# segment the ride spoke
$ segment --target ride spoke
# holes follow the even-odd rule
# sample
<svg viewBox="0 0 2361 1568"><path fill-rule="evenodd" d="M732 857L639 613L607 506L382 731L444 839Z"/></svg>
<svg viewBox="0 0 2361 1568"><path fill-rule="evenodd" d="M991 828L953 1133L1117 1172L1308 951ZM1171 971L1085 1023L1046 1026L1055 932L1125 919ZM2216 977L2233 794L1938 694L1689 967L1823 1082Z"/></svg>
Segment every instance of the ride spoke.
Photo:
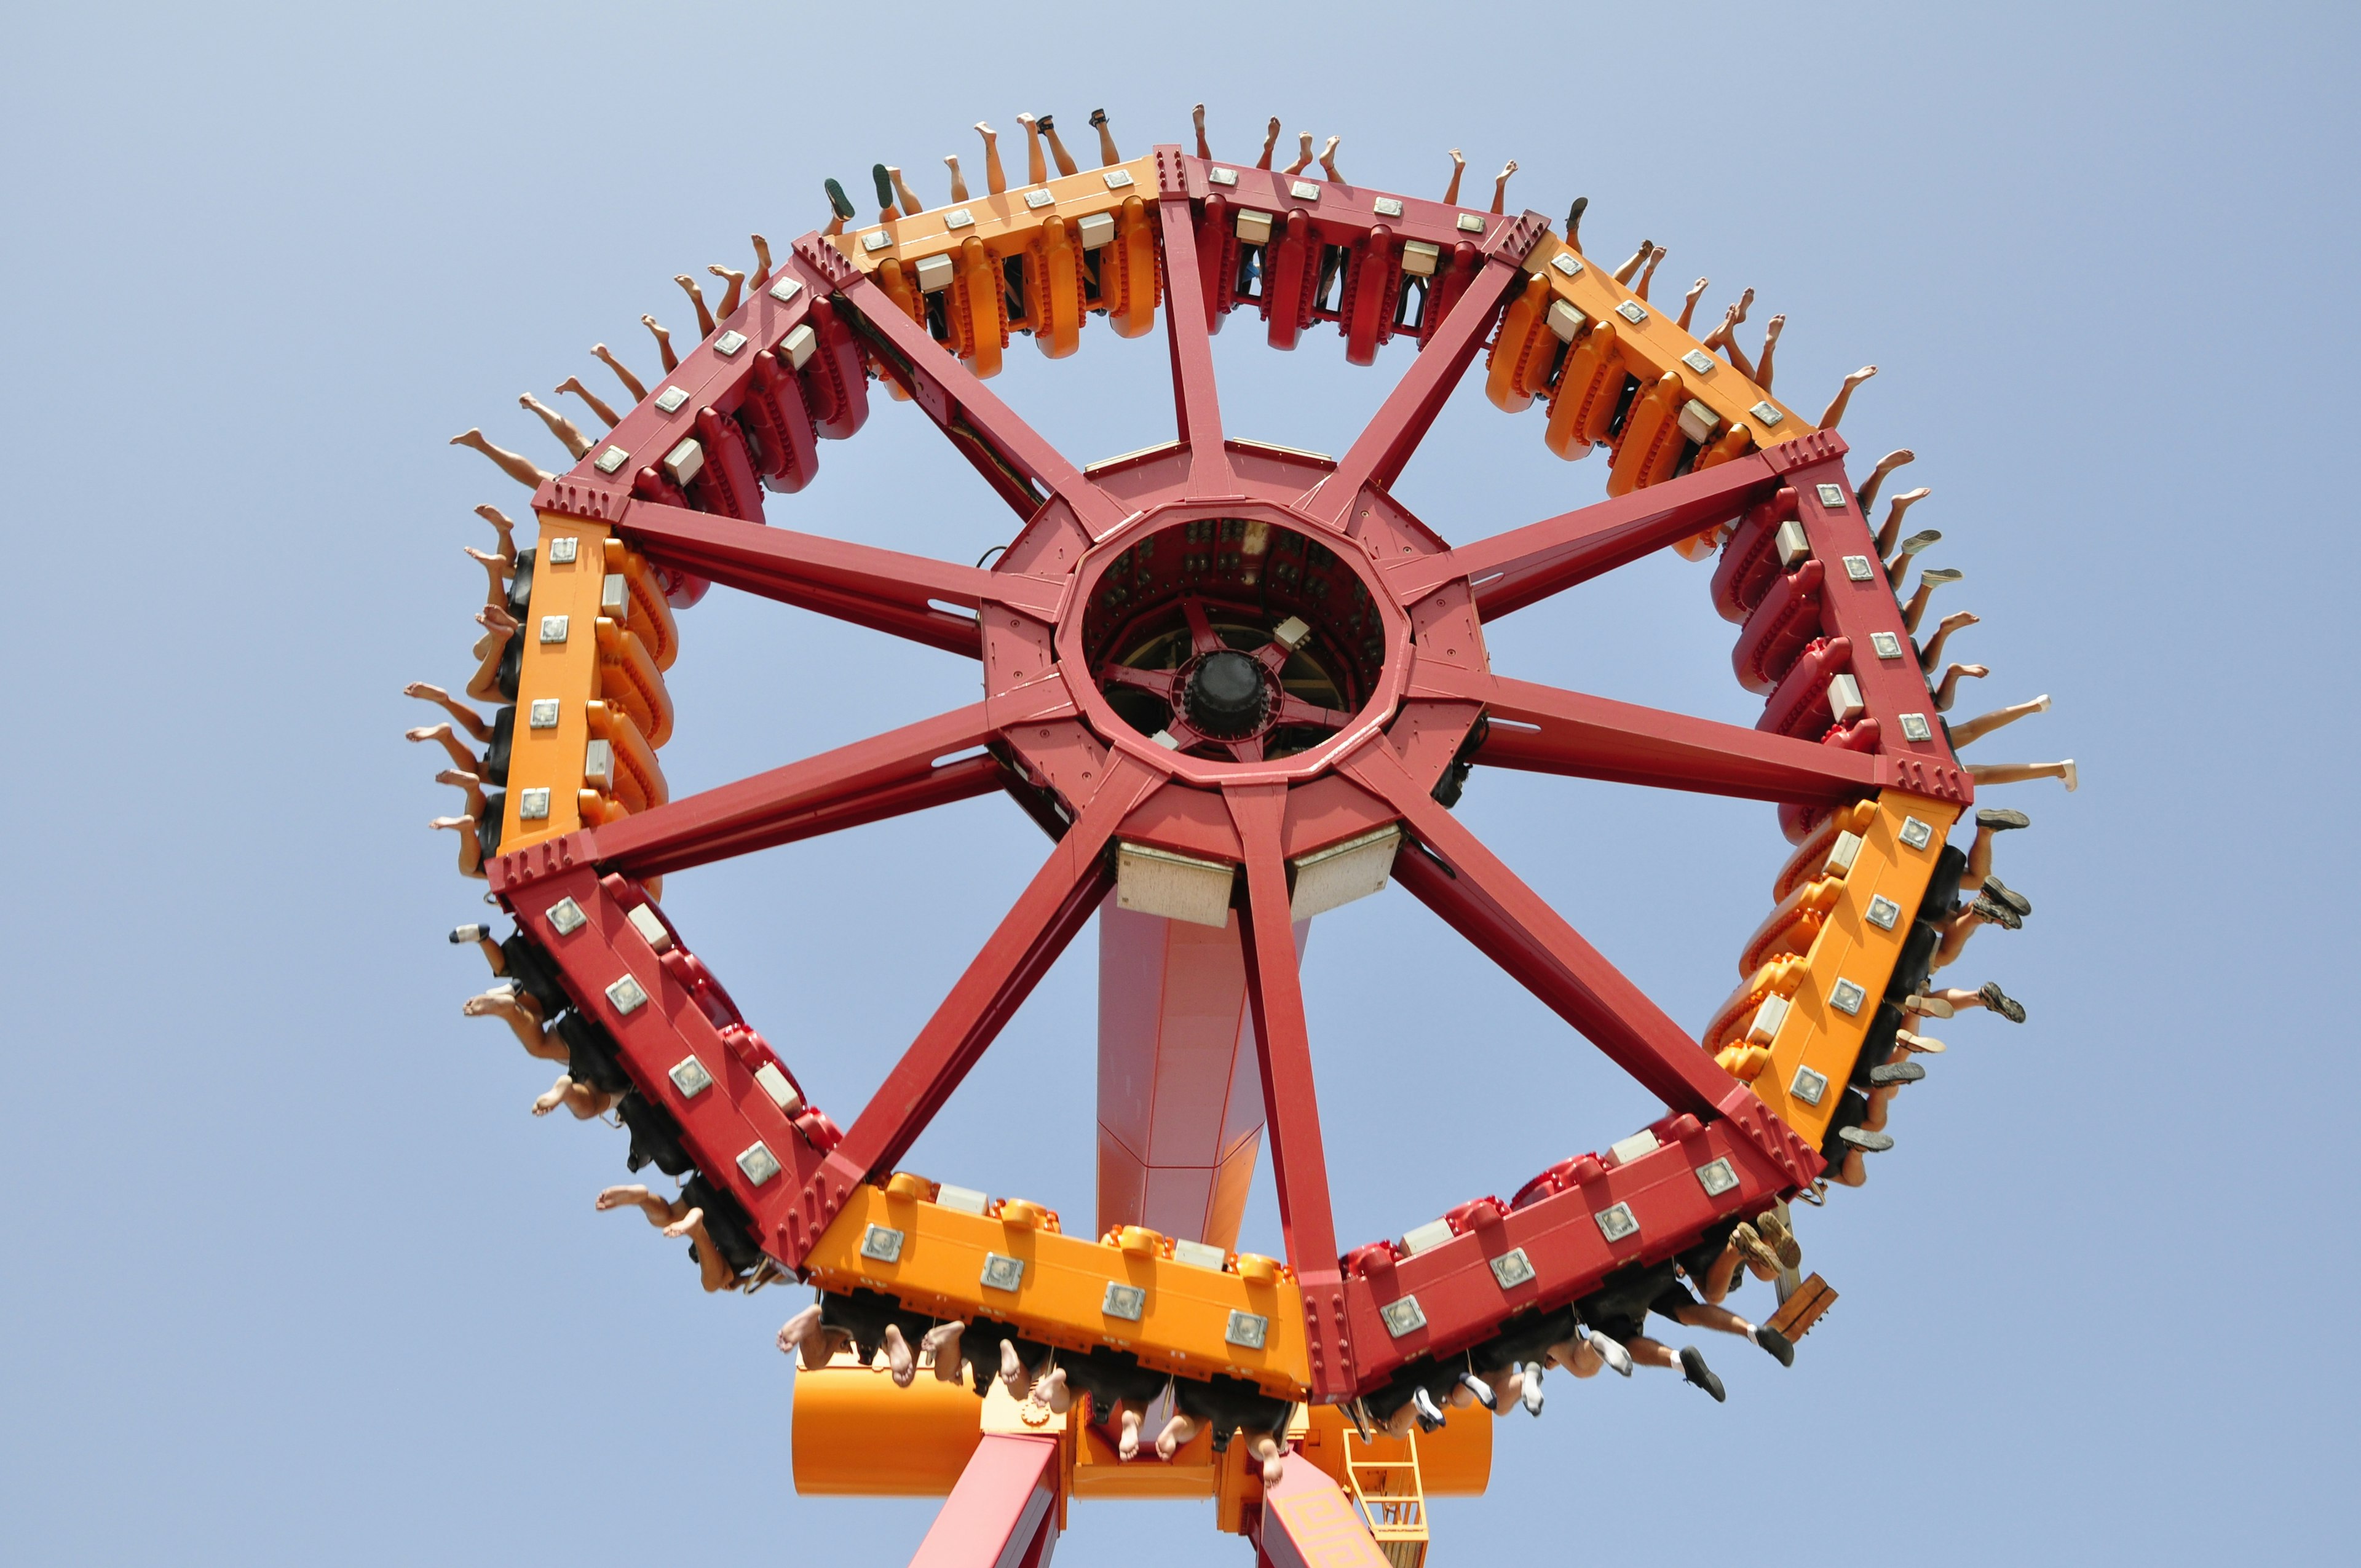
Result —
<svg viewBox="0 0 2361 1568"><path fill-rule="evenodd" d="M1224 797L1244 845L1247 897L1240 916L1248 998L1256 1028L1274 1178L1289 1264L1306 1285L1321 1275L1332 1280L1338 1277L1330 1199L1289 894L1282 837L1288 793L1284 784L1225 788Z"/></svg>
<svg viewBox="0 0 2361 1568"><path fill-rule="evenodd" d="M1785 803L1840 802L1853 799L1883 783L1879 761L1869 754L1543 685L1431 664L1420 673L1418 695L1482 702L1489 720L1486 740L1471 760L1480 763L1612 782Z"/></svg>
<svg viewBox="0 0 2361 1568"><path fill-rule="evenodd" d="M1513 258L1496 253L1472 280L1342 460L1302 503L1307 511L1341 527L1364 486L1390 487L1415 451L1484 342L1498 309L1521 274Z"/></svg>
<svg viewBox="0 0 2361 1568"><path fill-rule="evenodd" d="M1107 894L1115 876L1106 849L1120 821L1162 783L1159 776L1117 753L1110 762L1097 790L1012 908L862 1111L823 1169L821 1180L843 1187L889 1168L897 1162Z"/></svg>
<svg viewBox="0 0 2361 1568"><path fill-rule="evenodd" d="M1315 705L1289 694L1280 702L1276 722L1280 725L1316 726L1333 730L1341 729L1350 720L1350 714Z"/></svg>
<svg viewBox="0 0 2361 1568"><path fill-rule="evenodd" d="M1433 555L1406 557L1388 569L1388 578L1408 604L1463 576L1473 581L1478 613L1491 620L1735 517L1778 481L1778 475L1758 453Z"/></svg>
<svg viewBox="0 0 2361 1568"><path fill-rule="evenodd" d="M1201 599L1191 594L1181 601L1191 635L1192 654L1201 656L1223 650L1226 645L1213 627Z"/></svg>
<svg viewBox="0 0 2361 1568"><path fill-rule="evenodd" d="M954 652L981 657L981 634L974 615L940 607L954 606L972 613L986 602L998 602L1044 620L1054 613L1059 585L1019 574L1003 573L644 501L633 501L620 529L626 540L653 561L756 596L787 603Z"/></svg>
<svg viewBox="0 0 2361 1568"><path fill-rule="evenodd" d="M1000 764L989 754L939 761L975 751L996 734L983 704L976 704L713 789L688 795L586 832L592 845L587 856L635 877L655 875L987 793L1001 784Z"/></svg>
<svg viewBox="0 0 2361 1568"><path fill-rule="evenodd" d="M961 361L900 310L874 282L863 276L846 285L844 292L871 339L907 378L915 402L947 433L1021 515L1029 519L1046 498L1062 499L1093 539L1103 537L1123 522L1126 510L1092 484L1056 448L988 389Z"/></svg>
<svg viewBox="0 0 2361 1568"><path fill-rule="evenodd" d="M1396 879L1674 1111L1709 1116L1733 1086L1701 1047L1404 772L1389 747L1380 742L1359 748L1339 769L1391 805L1424 848L1407 846L1395 861Z"/></svg>
<svg viewBox="0 0 2361 1568"><path fill-rule="evenodd" d="M1218 399L1193 220L1185 185L1165 191L1159 208L1166 279L1166 325L1171 363L1178 437L1190 448L1190 477L1192 489L1201 494L1222 494L1235 486L1224 443Z"/></svg>
<svg viewBox="0 0 2361 1568"><path fill-rule="evenodd" d="M1111 663L1102 667L1099 675L1102 685L1113 684L1144 691L1170 702L1177 700L1178 670L1151 670L1116 663Z"/></svg>

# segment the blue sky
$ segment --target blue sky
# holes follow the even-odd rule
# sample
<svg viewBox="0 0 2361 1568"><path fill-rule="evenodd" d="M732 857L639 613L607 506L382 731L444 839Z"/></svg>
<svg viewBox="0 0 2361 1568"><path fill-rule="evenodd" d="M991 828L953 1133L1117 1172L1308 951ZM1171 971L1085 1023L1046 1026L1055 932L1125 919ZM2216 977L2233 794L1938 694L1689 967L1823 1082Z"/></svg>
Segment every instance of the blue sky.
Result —
<svg viewBox="0 0 2361 1568"><path fill-rule="evenodd" d="M464 679L482 499L519 510L522 492L444 439L468 425L553 458L515 395L591 371L594 339L651 364L636 315L688 316L670 278L822 222L819 181L898 161L931 200L975 118L1107 107L1126 152L1183 138L1202 97L1220 153L1250 157L1264 116L1343 137L1356 182L1439 195L1449 146L1554 221L1582 193L1595 254L1666 244L1661 296L1702 272L1787 314L1779 389L1812 408L1857 364L1880 364L1842 427L1862 455L1906 444L1975 628L1958 649L1995 667L1973 700L2057 699L1976 755L2078 758L2085 783L1995 791L2037 825L2003 841L2002 874L2038 906L2022 933L1980 936L1959 978L2001 980L2032 1022L1959 1021L1927 1082L1905 1093L1874 1183L1803 1221L1810 1258L1843 1296L1789 1369L1710 1343L1732 1398L1718 1408L1667 1376L1553 1387L1547 1418L1502 1423L1493 1495L1433 1509L1442 1560L1615 1560L1665 1541L1787 1563L1862 1545L1919 1563L2185 1561L2334 1551L2353 1443L2354 1135L2327 1091L2349 1079L2354 777L2352 441L2337 386L2355 363L2349 8L1988 7L1357 8L752 9L701 6L52 7L10 18L4 237L16 743L1 780L13 1194L0 1223L0 1515L13 1562L638 1562L679 1549L898 1564L926 1529L927 1504L796 1498L787 1481L789 1373L766 1342L799 1292L706 1299L676 1245L588 1203L621 1169L615 1135L524 1114L546 1071L456 1006L484 976L441 932L481 908L423 821L446 806L401 683ZM1631 1131L1650 1107L1580 1041L1399 891L1320 919L1305 970L1342 1238L1374 1240ZM675 879L665 906L826 1107L856 1108L1039 861L1038 832L989 798ZM1685 1025L1704 1022L1784 852L1769 808L1479 771L1461 816ZM684 619L675 789L712 784L972 700L972 663L771 605L714 598ZM929 1175L1088 1209L1093 939L1085 934L910 1157ZM1502 671L1746 723L1703 569L1664 555L1514 618L1491 638ZM969 561L1007 535L1005 510L908 408L887 406L778 517L798 527ZM1447 538L1475 537L1596 499L1601 465L1563 466L1468 382L1400 488ZM1162 345L1093 329L1070 362L1014 349L998 390L1079 462L1160 440L1170 417ZM1215 341L1231 433L1337 452L1409 356L1356 371L1323 329L1285 357L1237 329ZM1072 1562L1245 1561L1201 1507L1079 1507L1062 1550ZM1247 1223L1277 1250L1267 1190Z"/></svg>

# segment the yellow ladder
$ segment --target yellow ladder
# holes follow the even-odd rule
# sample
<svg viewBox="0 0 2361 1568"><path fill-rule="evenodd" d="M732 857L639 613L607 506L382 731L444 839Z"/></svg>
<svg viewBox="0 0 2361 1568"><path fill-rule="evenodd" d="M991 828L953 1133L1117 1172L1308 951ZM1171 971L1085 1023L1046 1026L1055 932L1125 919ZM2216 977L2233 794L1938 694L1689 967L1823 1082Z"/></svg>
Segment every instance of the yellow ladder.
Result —
<svg viewBox="0 0 2361 1568"><path fill-rule="evenodd" d="M1415 1433L1410 1435L1400 1458L1361 1457L1373 1450L1350 1432L1345 1433L1346 1467L1352 1497L1374 1541L1392 1568L1422 1568L1429 1541Z"/></svg>

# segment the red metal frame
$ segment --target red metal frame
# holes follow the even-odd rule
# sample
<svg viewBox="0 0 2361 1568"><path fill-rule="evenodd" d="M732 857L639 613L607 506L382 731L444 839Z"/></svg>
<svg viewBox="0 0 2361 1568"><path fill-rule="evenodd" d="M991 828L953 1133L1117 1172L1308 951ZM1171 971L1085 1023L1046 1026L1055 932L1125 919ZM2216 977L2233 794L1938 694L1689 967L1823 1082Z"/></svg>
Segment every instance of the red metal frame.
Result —
<svg viewBox="0 0 2361 1568"><path fill-rule="evenodd" d="M748 337L754 354L698 346L665 381L695 394L671 417L642 404L604 441L636 455L611 476L588 458L536 498L542 509L604 520L659 565L981 660L984 692L978 705L500 858L492 887L558 962L573 992L613 1028L634 1080L677 1114L700 1168L743 1202L777 1261L796 1267L854 1187L888 1173L1111 889L1118 838L1242 866L1239 925L1289 1262L1304 1290L1315 1398L1340 1399L1372 1387L1409 1357L1474 1343L1521 1305L1568 1299L1632 1256L1662 1257L1717 1217L1792 1193L1820 1162L1431 795L1488 714L1477 761L1549 773L1818 806L1890 784L1964 801L1972 791L1941 740L1904 741L1899 718L1926 706L1915 660L1854 663L1881 742L1856 751L1501 677L1490 673L1481 623L1738 516L1788 484L1828 583L1824 620L1861 647L1901 623L1883 580L1852 581L1844 560L1874 551L1842 471L1843 442L1825 432L1602 503L1450 548L1388 492L1487 338L1543 224L1531 213L1460 234L1455 210L1407 200L1380 223L1371 192L1329 185L1314 218L1268 172L1244 169L1221 200L1286 214L1296 246L1334 242L1382 258L1403 238L1432 237L1450 258L1411 368L1340 462L1269 456L1224 441L1208 336L1228 291L1199 261L1207 165L1159 148L1158 212L1179 442L1173 451L1086 477L824 240L807 236L777 277L803 284L785 302L762 290L722 326ZM1393 823L1407 835L1395 871L1402 883L1666 1103L1661 1149L1620 1167L1588 1161L1561 1189L1418 1256L1345 1276L1338 1260L1289 902L1290 858ZM730 1064L737 1050L623 917L637 880L994 789L1016 792L1059 836L1044 865L840 1140L823 1118L787 1122L740 1066L693 1102L667 1091L664 1074L684 1052ZM1082 645L1082 617L1111 561L1148 532L1211 516L1256 519L1322 540L1368 592L1384 649L1371 694L1326 742L1277 761L1241 746L1221 760L1183 755L1134 731L1109 707ZM755 361L807 323L821 330L825 374L870 356L1024 518L1016 538L988 572L800 533L633 494L630 476L692 428L698 411L737 407ZM1426 1326L1397 1338L1378 1310L1405 1291L1419 1294ZM1487 1263L1511 1245L1526 1249L1535 1277L1504 1292ZM1369 344L1366 275L1337 314L1357 351ZM1631 1203L1639 1231L1609 1245L1591 1216L1612 1202ZM785 1169L757 1185L737 1157L759 1138ZM628 972L653 1003L621 1014L602 993ZM1738 1184L1708 1196L1697 1168L1725 1158ZM548 912L570 896L589 919L561 937ZM985 1444L1012 1475L1034 1460Z"/></svg>

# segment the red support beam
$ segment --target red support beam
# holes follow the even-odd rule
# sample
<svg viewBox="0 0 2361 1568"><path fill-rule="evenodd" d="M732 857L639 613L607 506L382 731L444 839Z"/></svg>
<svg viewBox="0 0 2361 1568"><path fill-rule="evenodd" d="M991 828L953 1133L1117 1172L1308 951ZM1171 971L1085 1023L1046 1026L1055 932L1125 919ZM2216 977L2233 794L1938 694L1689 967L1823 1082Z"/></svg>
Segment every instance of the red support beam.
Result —
<svg viewBox="0 0 2361 1568"><path fill-rule="evenodd" d="M1162 776L1116 753L1087 806L831 1154L816 1184L819 1204L831 1215L854 1184L894 1167L1090 916L1114 883L1107 848L1125 816L1163 783Z"/></svg>
<svg viewBox="0 0 2361 1568"><path fill-rule="evenodd" d="M973 612L988 602L1004 604L1045 621L1054 619L1063 585L1019 574L1003 573L644 501L633 501L620 526L625 540L653 561L756 596L795 605L970 656L981 656L981 637ZM938 604L960 607L970 613L937 608Z"/></svg>
<svg viewBox="0 0 2361 1568"><path fill-rule="evenodd" d="M1350 1344L1345 1339L1341 1281L1288 884L1283 839L1289 789L1277 784L1230 787L1223 792L1244 846L1247 896L1240 916L1248 998L1256 1031L1272 1167L1288 1260L1303 1291L1312 1389L1316 1398L1342 1398L1354 1384Z"/></svg>
<svg viewBox="0 0 2361 1568"><path fill-rule="evenodd" d="M911 1568L1048 1568L1058 1533L1058 1438L986 1432L974 1451L911 1563Z"/></svg>
<svg viewBox="0 0 2361 1568"><path fill-rule="evenodd" d="M988 389L961 361L900 310L876 284L863 275L845 285L844 293L862 318L863 328L910 368L914 399L925 413L956 440L970 435L1009 468L1050 494L1064 499L1093 539L1103 537L1123 522L1129 510L1095 488L1060 453Z"/></svg>
<svg viewBox="0 0 2361 1568"><path fill-rule="evenodd" d="M938 766L939 759L975 750L996 735L983 704L976 704L740 781L683 797L615 823L569 835L570 850L557 859L597 861L643 878L986 793L1001 785L998 761L984 754Z"/></svg>
<svg viewBox="0 0 2361 1568"><path fill-rule="evenodd" d="M1179 438L1190 448L1190 485L1192 495L1211 496L1233 493L1237 487L1224 444L1214 368L1210 347L1210 327L1202 309L1203 292L1193 213L1188 195L1185 168L1180 148L1173 146L1156 148L1159 181L1159 219L1162 236L1166 294L1166 324L1171 364Z"/></svg>
<svg viewBox="0 0 2361 1568"><path fill-rule="evenodd" d="M1404 603L1412 603L1461 576L1471 580L1480 615L1491 620L1733 518L1777 481L1763 455L1752 455L1430 556L1406 556L1388 565L1387 576Z"/></svg>
<svg viewBox="0 0 2361 1568"><path fill-rule="evenodd" d="M1517 258L1504 251L1495 253L1459 298L1342 460L1301 503L1303 510L1341 528L1364 487L1389 488L1419 445L1489 333L1495 314L1520 277Z"/></svg>
<svg viewBox="0 0 2361 1568"><path fill-rule="evenodd" d="M1483 702L1490 723L1484 744L1473 759L1481 763L1619 783L1780 802L1841 802L1857 798L1885 782L1879 760L1862 753L1543 685L1431 664L1422 667L1418 695Z"/></svg>
<svg viewBox="0 0 2361 1568"><path fill-rule="evenodd" d="M1258 1524L1254 1536L1260 1560L1277 1568L1389 1568L1389 1559L1379 1549L1357 1510L1333 1478L1299 1453L1286 1456L1279 1484L1264 1489Z"/></svg>
<svg viewBox="0 0 2361 1568"><path fill-rule="evenodd" d="M1927 695L1915 647L1876 553L1874 537L1857 505L1842 463L1847 446L1834 432L1819 432L1769 450L1763 456L1798 492L1797 517L1824 571L1821 618L1825 632L1848 639L1853 650L1850 665L1869 716L1877 721L1879 757L1902 788L1965 804L1973 798L1972 783L1952 751ZM1925 738L1913 739L1905 721L1911 717L1927 726ZM1892 655L1880 652L1881 635Z"/></svg>
<svg viewBox="0 0 2361 1568"><path fill-rule="evenodd" d="M1388 746L1379 741L1362 747L1340 764L1339 771L1390 804L1434 858L1409 848L1396 860L1396 878L1674 1111L1708 1116L1732 1084L1703 1049L1406 773Z"/></svg>

